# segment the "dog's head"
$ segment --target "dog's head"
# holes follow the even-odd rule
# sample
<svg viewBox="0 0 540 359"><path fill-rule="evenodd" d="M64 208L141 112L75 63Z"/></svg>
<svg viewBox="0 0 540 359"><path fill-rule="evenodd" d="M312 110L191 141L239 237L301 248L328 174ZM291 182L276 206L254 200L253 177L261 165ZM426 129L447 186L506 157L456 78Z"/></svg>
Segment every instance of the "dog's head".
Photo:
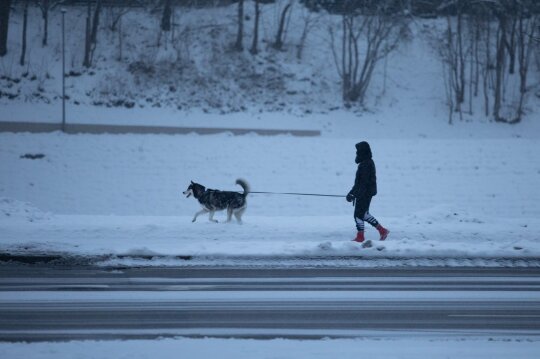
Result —
<svg viewBox="0 0 540 359"><path fill-rule="evenodd" d="M198 199L199 195L205 191L205 187L192 181L188 187L183 193L185 196L186 194L186 198L188 198L192 195L194 195L196 199L197 197Z"/></svg>

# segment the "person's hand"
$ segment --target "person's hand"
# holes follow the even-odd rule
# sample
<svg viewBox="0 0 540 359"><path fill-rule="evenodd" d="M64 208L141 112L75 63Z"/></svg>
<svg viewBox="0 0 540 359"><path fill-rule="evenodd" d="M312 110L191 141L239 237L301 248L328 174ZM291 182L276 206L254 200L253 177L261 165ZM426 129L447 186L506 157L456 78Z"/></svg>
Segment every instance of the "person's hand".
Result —
<svg viewBox="0 0 540 359"><path fill-rule="evenodd" d="M346 200L349 202L352 202L355 198L353 194L351 193L350 193L346 196Z"/></svg>

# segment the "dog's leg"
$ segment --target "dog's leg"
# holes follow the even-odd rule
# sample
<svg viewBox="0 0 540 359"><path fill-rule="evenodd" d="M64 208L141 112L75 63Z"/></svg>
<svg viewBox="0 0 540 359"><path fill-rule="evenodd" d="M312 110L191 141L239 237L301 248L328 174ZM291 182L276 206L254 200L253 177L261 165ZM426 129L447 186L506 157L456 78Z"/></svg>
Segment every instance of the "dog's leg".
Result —
<svg viewBox="0 0 540 359"><path fill-rule="evenodd" d="M215 211L210 211L209 218L210 221L216 223L218 223L218 221L214 219L213 218L213 217L215 213Z"/></svg>
<svg viewBox="0 0 540 359"><path fill-rule="evenodd" d="M230 207L228 207L227 210L227 222L228 224L231 220L231 218L233 213L233 209Z"/></svg>
<svg viewBox="0 0 540 359"><path fill-rule="evenodd" d="M245 211L245 207L234 212L235 217L240 225L241 223L242 225L242 216Z"/></svg>
<svg viewBox="0 0 540 359"><path fill-rule="evenodd" d="M197 218L200 214L206 213L209 212L205 209L203 209L201 210L195 214L194 218L193 218L192 222L195 222Z"/></svg>

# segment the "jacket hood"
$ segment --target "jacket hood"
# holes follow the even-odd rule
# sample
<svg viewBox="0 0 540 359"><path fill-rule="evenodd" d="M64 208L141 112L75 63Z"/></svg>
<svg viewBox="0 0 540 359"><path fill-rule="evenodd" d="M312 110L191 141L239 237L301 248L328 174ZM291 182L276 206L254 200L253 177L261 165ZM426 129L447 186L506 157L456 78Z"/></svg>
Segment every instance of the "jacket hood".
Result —
<svg viewBox="0 0 540 359"><path fill-rule="evenodd" d="M372 158L372 154L370 146L367 142L363 141L363 142L358 143L355 145L356 149L356 162L359 163L365 160Z"/></svg>

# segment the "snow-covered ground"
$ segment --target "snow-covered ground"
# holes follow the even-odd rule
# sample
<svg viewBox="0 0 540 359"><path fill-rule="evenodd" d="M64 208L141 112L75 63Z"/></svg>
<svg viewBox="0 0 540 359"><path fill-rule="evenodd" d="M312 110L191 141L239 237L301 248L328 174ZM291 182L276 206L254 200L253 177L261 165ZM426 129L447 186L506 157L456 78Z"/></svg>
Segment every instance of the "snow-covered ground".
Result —
<svg viewBox="0 0 540 359"><path fill-rule="evenodd" d="M475 258L532 258L540 256L540 167L536 161L540 142L533 138L489 136L484 133L471 139L451 134L446 138L385 138L384 134L363 137L362 133L337 136L324 132L320 138L299 138L288 136L176 135L112 135L0 134L0 160L4 170L0 173L1 250L13 253L65 252L77 255L190 256L360 256L370 258L452 258L444 264L464 264L454 259ZM241 190L233 184L237 177L246 178L254 191L346 194L355 179L354 144L363 138L371 141L378 172L379 193L373 200L371 212L393 232L385 243L375 241L372 248L364 248L350 241L355 232L351 205L342 198L250 194L243 225L209 222L206 215L191 223L192 216L200 208L196 200L181 195L192 179L210 188ZM41 159L20 158L26 153L46 155ZM367 238L377 240L377 232L368 227ZM226 214L222 212L215 217L223 223Z"/></svg>
<svg viewBox="0 0 540 359"><path fill-rule="evenodd" d="M472 359L487 358L491 359L506 358L536 358L540 349L540 342L534 338L509 339L497 337L473 337L450 338L425 336L418 338L405 336L394 338L374 338L311 340L288 340L284 339L264 340L212 339L208 338L192 339L133 340L120 342L110 341L75 341L64 343L0 343L0 349L6 358L34 358L38 359L61 358L112 358L127 357L135 359L153 358L157 356L161 358L221 358L225 359L272 358L328 358L334 356L342 358L393 358L414 359L419 358Z"/></svg>
<svg viewBox="0 0 540 359"><path fill-rule="evenodd" d="M234 33L235 6L222 10L186 10L178 21L185 28L196 26L191 39L181 39L182 52L155 46L159 16L131 12L124 17L126 59L119 61L115 34L101 32L95 69L67 78L67 120L71 123L303 129L321 129L322 137L199 135L85 135L0 133L0 254L57 254L99 257L104 265L198 265L203 264L304 265L303 258L310 258L309 265L367 266L406 265L475 266L490 265L517 266L540 265L540 130L538 98L530 96L523 122L515 126L496 124L483 117L480 99L473 114L449 126L440 64L423 35L433 31L433 23L417 23L412 27L413 38L389 58L385 88L382 67L377 67L365 111L341 109L340 85L324 35L327 23L317 25L308 39L304 61L297 62L294 49L301 31L290 31L288 51L275 54L264 49L256 59L247 54L229 59L225 46ZM171 339L119 341L74 341L66 343L0 343L0 352L4 358L179 358L361 358L537 358L540 348L538 336L481 335L473 331L449 337L432 333L411 333L407 336L367 333L356 339L308 340ZM9 54L0 60L1 80L0 121L60 122L60 13L51 13L49 48L39 46L41 25L36 7L31 9L28 66L17 66L22 14L14 12L10 26ZM365 139L371 143L377 168L379 191L370 210L392 232L386 242L377 242L377 232L367 227L367 237L374 245L366 248L350 241L355 234L352 206L342 198L250 194L243 224L210 223L203 215L194 224L190 220L199 207L195 200L181 195L192 179L210 188L240 190L234 183L238 177L247 179L254 191L296 192L346 195L355 180L354 144ZM67 70L81 71L84 9L70 10L67 17ZM262 38L269 40L276 30L271 16L277 10L264 6ZM150 76L128 71L128 64L149 66L158 72ZM240 92L234 79L245 72L256 80ZM106 106L125 99L133 102L133 109ZM225 30L217 35L205 27L216 24ZM28 159L25 155L44 154L44 158ZM223 223L224 212L215 217Z"/></svg>
<svg viewBox="0 0 540 359"><path fill-rule="evenodd" d="M235 33L236 6L224 8L184 9L178 21L184 28L194 27L193 39L177 38L176 53L166 43L156 44L158 16L132 9L123 19L125 58L118 62L117 35L105 29L110 18L104 20L93 70L68 78L67 122L71 123L164 125L175 126L307 129L321 130L322 137L298 138L289 136L175 135L128 135L0 134L0 251L18 254L64 253L81 256L123 255L165 257L184 256L224 258L230 256L281 257L349 257L373 259L392 258L413 258L412 265L426 264L425 259L437 259L436 265L493 265L481 259L506 258L502 265L532 265L521 260L540 257L540 165L537 158L540 148L540 124L535 117L540 103L531 91L522 123L512 126L494 123L483 115L480 97L474 103L474 114L449 126L440 61L428 40L431 34L442 29L436 20L415 21L411 25L411 39L390 56L385 68L377 66L365 109L343 110L338 77L327 42L327 19L315 26L307 39L304 60L298 62L294 54L300 32L290 29L286 51L276 53L263 45L258 56L230 54L225 46ZM0 59L1 84L18 96L0 98L0 121L59 122L61 117L60 87L60 13L51 13L49 47L40 47L41 25L36 7L31 9L28 66L16 66L22 19L19 8L13 13L8 55ZM180 195L192 180L214 189L241 190L233 184L237 178L246 178L254 191L295 192L346 195L355 178L354 144L365 139L371 143L377 168L379 193L372 202L371 213L392 231L387 242L379 243L374 229L367 228L367 237L375 242L367 249L349 241L355 236L352 206L341 198L250 194L243 225L209 223L204 216L192 224L191 217L200 208L194 199ZM67 16L67 47L68 71L80 71L82 34L80 26L86 9L69 7ZM263 8L262 39L272 40L279 8L268 5ZM238 72L253 74L262 88L247 92L236 91ZM120 98L136 102L134 108L94 106L96 102ZM149 65L156 71L150 79L125 68L130 64ZM303 9L296 8L291 26L302 26ZM209 107L217 99L224 101L222 109ZM531 87L536 86L537 73L531 69ZM42 159L23 158L27 154L44 154ZM210 27L220 25L219 37ZM218 213L217 220L224 221L224 213ZM280 80L277 91L271 85ZM229 112L240 105L241 112Z"/></svg>

